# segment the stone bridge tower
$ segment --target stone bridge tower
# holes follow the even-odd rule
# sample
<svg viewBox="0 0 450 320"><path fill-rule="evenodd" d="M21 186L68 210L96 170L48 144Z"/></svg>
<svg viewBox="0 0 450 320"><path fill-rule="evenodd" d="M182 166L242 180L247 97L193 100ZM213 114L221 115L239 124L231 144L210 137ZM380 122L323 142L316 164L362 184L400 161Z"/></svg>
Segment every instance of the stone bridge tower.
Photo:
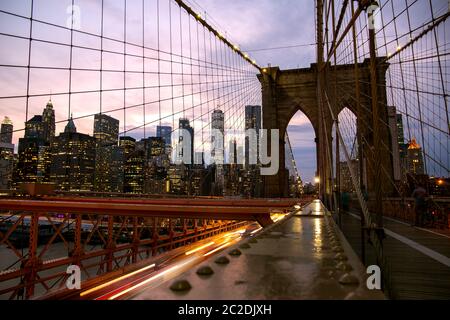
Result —
<svg viewBox="0 0 450 320"><path fill-rule="evenodd" d="M264 177L264 197L284 197L288 195L287 174L285 167L285 134L291 118L300 110L305 114L312 124L316 134L317 156L317 163L318 173L325 193L330 195L332 191L331 184L331 169L329 163L328 155L332 154L332 136L333 120L330 114L328 103L324 101L322 117L319 113L317 81L318 77L317 64L313 64L308 68L285 70L281 70L277 67L266 68L263 73L258 76L262 86L263 129L280 129L280 169L277 175ZM373 149L371 101L370 70L370 59L359 64L359 76L362 117L361 126L357 128L368 145L363 147L365 157L363 161L365 169L363 175L369 193L374 190L374 184L377 177L373 176ZM357 108L355 86L355 64L349 65L339 65L335 68L328 65L326 69L326 78L331 80L327 89L328 100L336 118L345 107L349 109L357 116ZM386 126L385 130L381 130L381 137L383 153L381 157L383 169L389 176L393 178L392 151L390 133ZM378 90L380 123L388 123L388 114L386 90ZM378 58L377 76L379 88L385 87L388 64L384 62L384 58ZM391 193L393 188L392 184L388 179L382 178L383 193ZM338 95L334 106L334 86L335 76L337 76ZM319 131L322 125L324 134L321 142Z"/></svg>

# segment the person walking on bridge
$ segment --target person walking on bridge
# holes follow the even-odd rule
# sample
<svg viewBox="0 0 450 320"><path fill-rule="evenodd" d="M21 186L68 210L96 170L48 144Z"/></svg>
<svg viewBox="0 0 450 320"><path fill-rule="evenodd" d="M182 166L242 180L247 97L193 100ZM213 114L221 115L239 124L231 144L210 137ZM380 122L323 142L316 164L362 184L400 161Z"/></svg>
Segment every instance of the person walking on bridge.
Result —
<svg viewBox="0 0 450 320"><path fill-rule="evenodd" d="M416 187L412 194L412 196L415 200L415 214L414 225L419 227L423 227L423 223L425 215L427 211L427 191L420 185L416 185Z"/></svg>

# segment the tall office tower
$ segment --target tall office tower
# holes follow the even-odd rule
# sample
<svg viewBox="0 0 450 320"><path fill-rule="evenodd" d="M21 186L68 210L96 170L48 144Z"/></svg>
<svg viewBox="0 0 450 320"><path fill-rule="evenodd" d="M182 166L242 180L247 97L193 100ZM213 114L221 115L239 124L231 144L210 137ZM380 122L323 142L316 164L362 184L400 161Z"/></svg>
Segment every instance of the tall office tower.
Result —
<svg viewBox="0 0 450 320"><path fill-rule="evenodd" d="M180 119L179 122L179 129L182 130L182 129L188 132L189 132L190 138L190 163L188 164L194 164L194 128L191 127L188 119ZM184 148L179 147L184 143L183 140L184 136L180 134L179 141L178 157L182 160L184 155L183 152L187 152L185 149L186 147L187 149L187 144L186 144L185 148Z"/></svg>
<svg viewBox="0 0 450 320"><path fill-rule="evenodd" d="M42 117L42 122L44 133L44 138L50 146L53 141L55 137L55 112L53 108L53 105L51 100L49 100L43 112Z"/></svg>
<svg viewBox="0 0 450 320"><path fill-rule="evenodd" d="M211 156L214 163L220 164L224 164L224 138L225 132L224 127L225 129L224 113L220 110L216 110L212 113L211 124L211 130L220 132L221 136L220 140L217 140L217 137L212 133L211 140Z"/></svg>
<svg viewBox="0 0 450 320"><path fill-rule="evenodd" d="M220 110L215 110L211 116L211 127L212 131L211 140L211 158L212 162L216 165L215 171L214 188L214 194L221 196L223 195L224 187L224 172L223 170L225 150L224 146L225 124L224 113Z"/></svg>
<svg viewBox="0 0 450 320"><path fill-rule="evenodd" d="M12 186L12 179L14 163L14 146L12 142L13 125L11 121L8 117L5 117L4 121L2 122L0 134L1 134L0 139L0 190L5 189L10 189Z"/></svg>
<svg viewBox="0 0 450 320"><path fill-rule="evenodd" d="M5 115L5 117L1 125L0 136L0 143L6 143L10 144L12 143L13 131L13 124L11 120L7 117Z"/></svg>
<svg viewBox="0 0 450 320"><path fill-rule="evenodd" d="M424 160L423 157L422 149L418 143L417 142L415 138L414 138L410 141L407 152L407 156L408 172L412 174L418 175L422 175L425 174Z"/></svg>
<svg viewBox="0 0 450 320"><path fill-rule="evenodd" d="M75 125L73 119L69 119L64 131L58 136L54 138L52 145L51 167L50 172L52 181L56 183L59 190L70 191L92 191L94 186L95 158L95 146L96 148L95 138L86 134L78 133Z"/></svg>
<svg viewBox="0 0 450 320"><path fill-rule="evenodd" d="M95 152L96 150L95 164L94 190L98 192L110 192L114 193L123 191L123 181L124 151L120 146L116 145L102 146L98 146L98 141L96 141L96 145Z"/></svg>
<svg viewBox="0 0 450 320"><path fill-rule="evenodd" d="M153 163L159 166L163 166L162 165L163 158L165 154L165 142L164 138L160 137L151 137L149 138L148 139L149 143L148 144L148 152L149 160Z"/></svg>
<svg viewBox="0 0 450 320"><path fill-rule="evenodd" d="M173 151L172 144L172 134L173 130L171 126L157 126L157 137L162 138L164 138L163 139L165 143L165 156L163 161L163 165L166 169L167 168L169 167L172 156L172 149Z"/></svg>
<svg viewBox="0 0 450 320"><path fill-rule="evenodd" d="M24 138L33 138L43 140L44 142L46 141L45 137L46 137L43 121L43 119L41 115L35 115L34 117L29 120L25 123L25 133Z"/></svg>
<svg viewBox="0 0 450 320"><path fill-rule="evenodd" d="M126 158L124 166L124 193L135 194L142 194L144 191L144 177L146 160L146 156L144 150L135 150L129 154Z"/></svg>
<svg viewBox="0 0 450 320"><path fill-rule="evenodd" d="M118 141L119 133L119 120L116 119L104 114L96 114L94 117L94 136L96 139L98 145L102 146L107 145L107 146L112 145L117 145Z"/></svg>
<svg viewBox="0 0 450 320"><path fill-rule="evenodd" d="M25 133L24 138L19 138L18 156L18 160L14 175L14 183L29 182L50 182L50 146L48 140L46 140L46 133L43 121L43 117L40 115L35 115L32 119L28 120L25 125Z"/></svg>
<svg viewBox="0 0 450 320"><path fill-rule="evenodd" d="M143 193L144 187L144 168L146 160L146 155L144 149L138 149L137 146L138 144L134 138L127 136L123 136L125 137L120 137L119 144L121 149L123 153L124 164L123 165L123 192L133 194L139 194Z"/></svg>
<svg viewBox="0 0 450 320"><path fill-rule="evenodd" d="M232 139L234 140L230 140L229 145L229 157L228 162L231 164L238 164L238 152L237 143L236 139Z"/></svg>
<svg viewBox="0 0 450 320"><path fill-rule="evenodd" d="M407 172L408 168L407 160L408 152L408 145L409 144L405 143L404 130L403 119L402 114L397 113L396 118L397 122L398 144L400 163L401 172L402 178L404 178L404 174Z"/></svg>
<svg viewBox="0 0 450 320"><path fill-rule="evenodd" d="M120 163L120 159L123 158L123 151L118 147L119 127L119 120L113 118L104 114L96 114L94 117L94 137L96 141L95 178L94 186L94 190L100 192L121 192L123 188L123 179L120 177L123 176L123 164Z"/></svg>
<svg viewBox="0 0 450 320"><path fill-rule="evenodd" d="M119 144L119 145L123 150L124 156L127 157L133 152L135 151L136 145L136 139L133 138L128 136L123 136L125 137L120 137Z"/></svg>
<svg viewBox="0 0 450 320"><path fill-rule="evenodd" d="M204 167L205 165L204 152L195 152L195 164L196 166L200 166Z"/></svg>
<svg viewBox="0 0 450 320"><path fill-rule="evenodd" d="M401 178L401 165L400 154L399 143L400 135L403 135L399 132L398 119L397 114L395 106L388 106L388 124L390 132L391 142L392 158L393 172L394 180L398 182Z"/></svg>
<svg viewBox="0 0 450 320"><path fill-rule="evenodd" d="M171 135L172 137L172 127L168 126L159 126L158 124L157 129L156 137L163 138L164 141L166 146L171 146L172 142Z"/></svg>
<svg viewBox="0 0 450 320"><path fill-rule="evenodd" d="M165 140L161 137L150 137L139 142L145 142L143 150L146 156L144 166L144 193L149 194L160 194L164 193L167 174L167 169L170 165L169 161L169 157L165 151ZM137 147L136 150L142 149Z"/></svg>
<svg viewBox="0 0 450 320"><path fill-rule="evenodd" d="M403 144L405 142L404 135L404 130L402 114L397 113L396 116L397 127L397 131L398 135L397 136L398 142L399 144Z"/></svg>
<svg viewBox="0 0 450 320"><path fill-rule="evenodd" d="M262 124L261 119L262 119L261 110L261 106L245 106L245 129L248 130L253 129L256 133L256 141L252 142L250 141L249 137L246 137L245 142L245 161L247 166L251 165L250 162L250 153L256 155L257 163L259 163L259 150L260 132Z"/></svg>

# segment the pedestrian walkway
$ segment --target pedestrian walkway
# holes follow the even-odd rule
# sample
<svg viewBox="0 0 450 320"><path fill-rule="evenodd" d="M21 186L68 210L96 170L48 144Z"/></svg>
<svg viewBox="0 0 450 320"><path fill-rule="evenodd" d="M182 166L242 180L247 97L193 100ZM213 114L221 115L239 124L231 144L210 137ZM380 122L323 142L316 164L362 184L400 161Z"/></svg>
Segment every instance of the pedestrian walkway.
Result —
<svg viewBox="0 0 450 320"><path fill-rule="evenodd" d="M450 299L450 238L432 231L420 228L416 228L404 223L385 217L384 224L386 238L383 242L384 252L391 267L394 294L396 299ZM355 251L361 256L361 225L359 214L354 212L342 214L342 230ZM376 264L375 253L366 238L366 265Z"/></svg>

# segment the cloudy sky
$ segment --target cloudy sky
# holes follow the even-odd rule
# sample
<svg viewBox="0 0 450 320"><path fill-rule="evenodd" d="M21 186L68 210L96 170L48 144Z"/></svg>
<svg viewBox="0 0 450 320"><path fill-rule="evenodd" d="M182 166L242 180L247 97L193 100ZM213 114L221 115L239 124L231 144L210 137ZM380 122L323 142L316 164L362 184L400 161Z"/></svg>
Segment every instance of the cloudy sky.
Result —
<svg viewBox="0 0 450 320"><path fill-rule="evenodd" d="M242 106L249 104L260 104L260 89L253 66L234 56L217 40L196 32L197 23L171 0L104 0L103 31L102 29L101 0L75 0L80 32L70 32L70 6L73 0L34 0L31 51L29 36L30 28L31 0L0 0L0 118L6 115L12 119L16 130L22 129L26 119L40 113L51 96L55 108L58 133L64 129L65 120L73 114L78 130L92 135L93 114L102 111L120 120L122 131L137 138L155 134L155 128L158 123L177 127L180 116L190 118L196 133L196 148L209 149L208 128L211 112L218 106L225 110L227 127L243 127ZM306 67L315 61L314 0L187 0L189 4L233 43L263 66L278 66L282 69ZM291 121L288 131L300 174L305 182L313 180L316 168L316 154L313 129L306 117L299 112ZM449 163L450 138L429 126L424 129L429 162L442 172ZM389 104L396 105L400 112L415 110L409 121L408 139L414 136L420 140L417 105L411 64L406 64L407 85L411 90L406 100L395 91ZM403 6L410 2L394 1L398 31L392 23L387 24L386 32L389 40L398 32L401 36L399 44L391 40L388 46L380 46L378 55L386 55L410 40ZM442 101L434 95L422 101L423 116L426 122L445 129L445 112ZM435 62L425 60L418 70L422 77L419 81L423 91L438 90L440 85ZM411 22L414 29L431 20L428 0L411 2ZM432 38L425 38L418 49L430 56L435 55ZM436 17L447 10L447 0L432 0ZM393 80L398 85L400 70L397 63L391 67ZM438 30L439 41L446 44L449 32ZM14 144L24 135L21 130L14 134ZM27 77L29 52L31 53L29 87ZM448 65L444 65L444 77L448 75ZM104 92L99 94L101 78ZM232 73L235 67L243 72ZM226 79L236 79L240 82L230 82ZM105 51L101 59L101 45ZM411 53L405 50L405 59ZM71 39L75 48L70 50ZM79 93L68 96L69 91ZM27 103L27 87L30 97ZM210 87L203 83L211 81ZM205 108L205 101L211 101Z"/></svg>
<svg viewBox="0 0 450 320"><path fill-rule="evenodd" d="M242 50L250 53L258 62L262 66L272 65L285 69L307 67L315 60L315 45L307 45L315 43L314 1L282 0L230 0L226 1L214 0L197 0L191 2L194 6L198 5L199 10L203 10L210 14L213 23L225 30L231 39L239 44ZM309 121L302 112L298 112L292 119L288 130L295 159L302 178L304 182L313 181L315 174L317 161L314 131Z"/></svg>
<svg viewBox="0 0 450 320"><path fill-rule="evenodd" d="M202 86L185 86L161 89L149 88L145 90L147 103L150 97L167 101L161 102L161 109L154 102L145 107L146 117L143 122L142 90L127 89L125 105L130 108L123 115L124 92L119 90L103 93L101 100L99 95L100 61L104 70L112 70L103 74L103 90L123 87L123 67L127 64L126 88L142 87L142 75L133 73L143 69L142 62L132 56L142 55L142 49L127 44L126 50L129 55L124 63L123 55L124 45L118 41L103 40L103 49L117 54L104 53L102 62L99 51L83 49L88 48L100 49L100 38L91 35L101 35L101 0L76 0L75 4L79 9L80 33L74 32L72 41L75 46L70 57L71 32L67 29L71 0L36 0L33 10L33 38L41 41L32 41L30 65L45 68L31 68L27 119L41 113L51 94L56 114L57 134L64 129L65 120L72 114L76 119L100 111L100 102L103 110L114 110L108 114L120 120L122 130L137 138L143 137L143 128L133 129L145 123L153 123L145 128L147 135L154 135L158 117L166 117L161 123L177 127L179 117L198 118L199 108L192 114L183 111L192 102L171 98L206 89ZM272 50L272 48L314 43L313 1L304 1L301 6L297 0L234 0L230 1L198 0L189 4L235 44L248 53L261 65L277 65L283 68L294 68L309 65L314 59L314 46ZM180 23L178 6L169 0L145 1L145 19L142 23L142 0L127 0L126 33L124 27L124 1L104 0L104 38L123 40L125 33L127 42L141 44L143 40L142 28L145 27L145 46L151 48L158 47L157 27L159 7L159 45L161 51L180 54L183 46L183 55L188 56L188 18L184 11ZM30 24L31 0L6 1L0 0L0 77L1 97L9 97L0 99L0 117L7 115L13 120L16 130L22 129L26 116L27 73ZM303 179L310 182L315 173L315 150L313 129L304 116L296 115L289 130L294 151ZM156 84L155 72L188 72L192 70L181 70L179 64L155 63L158 54L151 50L145 50L145 56L149 58L145 66L146 73L145 86ZM200 52L192 48L192 57L202 60L218 52L231 60L224 53L231 50L212 44L204 54L201 30L199 40L195 34L196 22L191 20L191 34L194 45L198 39ZM238 87L240 96L248 95L239 101L231 100L233 105L260 104L260 98L257 78L245 87ZM197 121L193 121L196 133L196 144L200 140L197 136L202 132L202 147L209 148L206 127L210 117L201 115ZM159 80L162 85L205 81L204 76L197 79L162 76ZM79 132L92 134L92 117L75 121ZM226 113L227 122L237 121L236 105ZM197 105L207 100L206 94L193 95L192 104ZM23 130L14 133L14 142L17 148L18 139L23 136ZM247 76L255 73L255 69L248 65L244 67ZM71 95L69 110L69 83L73 92L93 91ZM161 53L159 59L178 59ZM224 98L212 103L228 105ZM195 74L205 72L202 68L191 71ZM68 70L70 63L75 71L70 75ZM222 94L228 97L230 92L223 88ZM217 76L207 81L220 81ZM170 117L172 111L179 114L175 117ZM240 68L246 64L238 61ZM172 43L169 40L172 27Z"/></svg>

